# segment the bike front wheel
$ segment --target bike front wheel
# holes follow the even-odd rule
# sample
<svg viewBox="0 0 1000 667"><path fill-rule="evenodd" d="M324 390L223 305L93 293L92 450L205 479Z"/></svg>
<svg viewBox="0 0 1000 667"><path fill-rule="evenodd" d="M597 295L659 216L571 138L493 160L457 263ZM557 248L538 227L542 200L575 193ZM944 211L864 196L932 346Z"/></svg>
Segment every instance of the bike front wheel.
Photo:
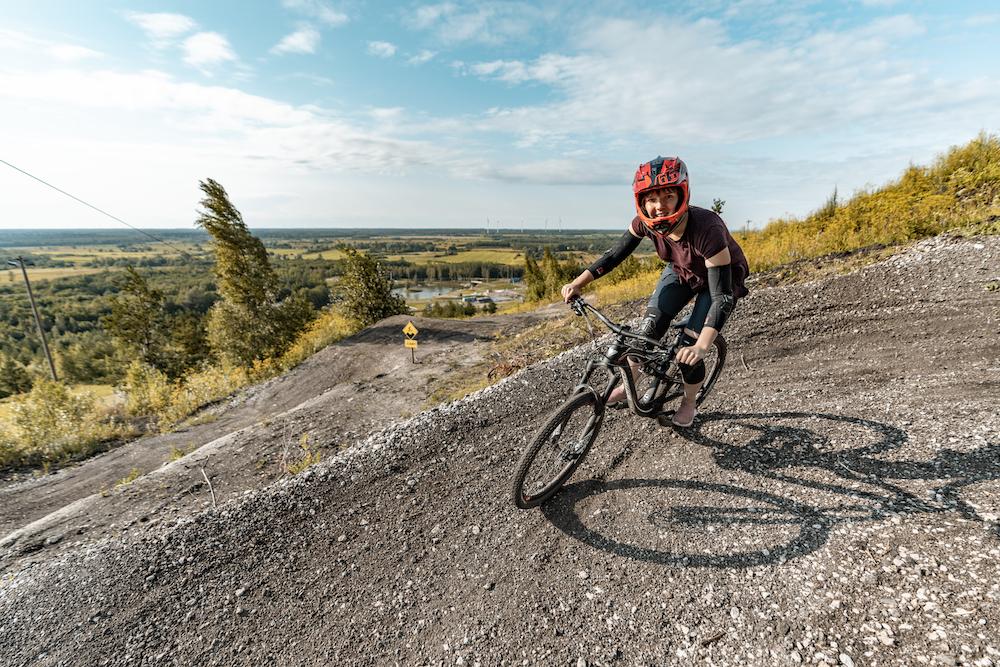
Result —
<svg viewBox="0 0 1000 667"><path fill-rule="evenodd" d="M524 451L517 465L512 487L512 499L517 508L528 509L538 506L553 496L565 483L582 461L599 432L603 420L604 406L592 391L584 391L574 395L558 408L539 430Z"/></svg>

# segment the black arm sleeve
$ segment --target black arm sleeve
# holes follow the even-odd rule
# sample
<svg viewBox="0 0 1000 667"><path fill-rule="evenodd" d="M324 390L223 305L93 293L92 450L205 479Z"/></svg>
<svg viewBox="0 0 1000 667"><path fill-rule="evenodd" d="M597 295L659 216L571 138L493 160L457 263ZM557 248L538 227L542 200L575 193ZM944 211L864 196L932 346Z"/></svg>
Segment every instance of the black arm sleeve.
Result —
<svg viewBox="0 0 1000 667"><path fill-rule="evenodd" d="M707 267L708 286L712 300L712 304L706 317L705 326L711 327L717 330L721 330L732 311L735 304L733 293L731 265Z"/></svg>
<svg viewBox="0 0 1000 667"><path fill-rule="evenodd" d="M626 230L615 246L607 251L590 266L588 270L596 279L609 272L615 268L631 254L643 240L634 236L630 231Z"/></svg>

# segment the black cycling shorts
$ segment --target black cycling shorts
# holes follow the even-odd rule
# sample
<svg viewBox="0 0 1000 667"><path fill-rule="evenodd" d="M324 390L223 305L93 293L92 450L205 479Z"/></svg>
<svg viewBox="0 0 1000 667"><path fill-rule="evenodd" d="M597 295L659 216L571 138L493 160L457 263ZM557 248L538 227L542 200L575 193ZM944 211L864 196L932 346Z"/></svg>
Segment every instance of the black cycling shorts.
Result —
<svg viewBox="0 0 1000 667"><path fill-rule="evenodd" d="M703 328L712 303L711 295L707 286L698 293L680 281L669 264L663 270L647 306L647 314L655 319L655 338L660 339L666 332L671 322L694 297L695 303L686 328L699 334Z"/></svg>

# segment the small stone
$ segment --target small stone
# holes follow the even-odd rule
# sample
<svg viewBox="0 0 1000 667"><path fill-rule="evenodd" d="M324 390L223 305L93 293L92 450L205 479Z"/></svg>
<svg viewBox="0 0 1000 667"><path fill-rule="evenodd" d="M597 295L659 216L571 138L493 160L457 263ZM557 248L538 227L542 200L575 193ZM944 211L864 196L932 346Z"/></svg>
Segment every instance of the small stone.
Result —
<svg viewBox="0 0 1000 667"><path fill-rule="evenodd" d="M740 610L736 607L735 606L730 609L730 615L733 620L738 620L738 619L740 615Z"/></svg>
<svg viewBox="0 0 1000 667"><path fill-rule="evenodd" d="M842 652L839 656L839 663L845 667L855 667L855 664L852 658L848 655Z"/></svg>
<svg viewBox="0 0 1000 667"><path fill-rule="evenodd" d="M576 663L576 667L587 667L587 662L583 657L579 657Z"/></svg>
<svg viewBox="0 0 1000 667"><path fill-rule="evenodd" d="M479 535L481 531L481 530L480 526L476 525L472 526L471 531L473 535Z"/></svg>
<svg viewBox="0 0 1000 667"><path fill-rule="evenodd" d="M345 542L347 538L346 534L342 534L337 538L337 542Z"/></svg>
<svg viewBox="0 0 1000 667"><path fill-rule="evenodd" d="M241 587L235 591L235 595L238 597L242 597L246 592L247 591L246 587Z"/></svg>
<svg viewBox="0 0 1000 667"><path fill-rule="evenodd" d="M578 577L583 580L589 579L589 575L586 570L582 570L578 572Z"/></svg>

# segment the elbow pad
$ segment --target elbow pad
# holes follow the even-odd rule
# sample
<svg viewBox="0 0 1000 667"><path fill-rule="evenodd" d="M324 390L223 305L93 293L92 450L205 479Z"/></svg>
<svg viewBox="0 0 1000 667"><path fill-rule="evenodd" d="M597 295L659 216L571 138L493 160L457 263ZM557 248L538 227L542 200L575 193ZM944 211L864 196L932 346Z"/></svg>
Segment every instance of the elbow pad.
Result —
<svg viewBox="0 0 1000 667"><path fill-rule="evenodd" d="M627 230L615 245L615 246L607 251L591 265L588 269L595 279L599 278L612 270L616 267L630 255L641 242L642 239L634 236Z"/></svg>
<svg viewBox="0 0 1000 667"><path fill-rule="evenodd" d="M735 299L733 293L731 265L720 266L707 268L708 280L708 286L712 300L712 304L706 318L705 325L718 330L722 328L735 306Z"/></svg>

